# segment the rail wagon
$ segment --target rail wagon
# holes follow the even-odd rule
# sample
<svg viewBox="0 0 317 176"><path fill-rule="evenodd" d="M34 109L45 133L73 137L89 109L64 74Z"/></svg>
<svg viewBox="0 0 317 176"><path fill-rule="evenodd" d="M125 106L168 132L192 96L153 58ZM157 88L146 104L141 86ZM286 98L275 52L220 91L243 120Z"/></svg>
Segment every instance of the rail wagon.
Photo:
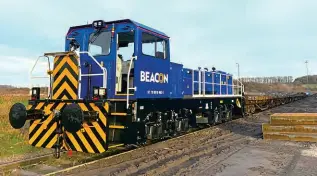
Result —
<svg viewBox="0 0 317 176"><path fill-rule="evenodd" d="M299 100L307 96L305 93L301 92L302 93L295 93L287 95L282 95L276 96L278 95L273 96L265 95L251 95L245 94L244 97L244 109L245 114L253 114L256 112L262 111L267 109L282 105L295 101Z"/></svg>
<svg viewBox="0 0 317 176"><path fill-rule="evenodd" d="M184 133L198 125L215 124L231 120L233 116L243 115L243 84L233 81L233 75L215 68L185 68L182 64L171 62L170 38L164 33L129 19L108 22L98 20L90 24L71 27L65 36L65 51L43 54L36 62L44 59L48 63L47 76L49 83L47 96L39 96L42 88L35 86L31 88L31 97L27 107L20 103L14 104L10 110L9 119L12 127L17 129L22 128L29 120L29 144L37 147L54 148L58 154L61 149L91 153L101 153L106 151L110 148L128 145L140 145L152 140L175 136ZM32 79L38 78L32 74Z"/></svg>

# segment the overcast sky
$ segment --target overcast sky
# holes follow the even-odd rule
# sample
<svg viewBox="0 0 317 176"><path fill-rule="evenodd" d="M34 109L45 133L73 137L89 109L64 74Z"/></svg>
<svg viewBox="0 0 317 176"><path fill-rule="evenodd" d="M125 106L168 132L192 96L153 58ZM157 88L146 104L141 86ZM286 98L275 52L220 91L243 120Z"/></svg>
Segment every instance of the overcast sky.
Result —
<svg viewBox="0 0 317 176"><path fill-rule="evenodd" d="M317 34L317 1L311 0L198 0L165 0L155 1L143 0L135 1L129 0L125 1L115 0L92 0L88 1L72 0L27 0L0 0L0 20L1 24L0 33L0 84L27 85L30 68L37 57L45 52L63 51L65 34L70 26L90 23L94 20L101 19L106 21L129 18L167 33L171 38L171 59L175 62L182 62L186 67L195 68L199 66L215 67L220 70L237 74L236 61L240 64L241 76L301 76L305 74L305 60L309 60L309 74L317 74Z"/></svg>

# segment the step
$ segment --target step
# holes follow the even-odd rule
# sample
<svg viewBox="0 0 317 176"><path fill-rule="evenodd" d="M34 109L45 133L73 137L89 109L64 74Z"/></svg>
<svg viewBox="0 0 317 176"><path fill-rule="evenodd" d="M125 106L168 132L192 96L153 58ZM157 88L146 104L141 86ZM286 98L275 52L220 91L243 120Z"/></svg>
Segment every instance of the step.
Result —
<svg viewBox="0 0 317 176"><path fill-rule="evenodd" d="M285 132L306 133L316 133L317 135L317 125L276 125L266 124L262 124L262 131L263 133L278 132Z"/></svg>
<svg viewBox="0 0 317 176"><path fill-rule="evenodd" d="M317 113L276 113L270 116L270 124L275 125L317 125Z"/></svg>
<svg viewBox="0 0 317 176"><path fill-rule="evenodd" d="M278 132L269 132L267 133L263 133L263 139L268 140L277 140L290 141L307 142L317 142L317 134L315 133L296 133L288 132L290 133Z"/></svg>
<svg viewBox="0 0 317 176"><path fill-rule="evenodd" d="M109 125L109 128L112 129L125 129L125 126L119 125Z"/></svg>
<svg viewBox="0 0 317 176"><path fill-rule="evenodd" d="M112 144L112 142L108 147L109 149L114 148L122 147L126 144L122 143L116 143Z"/></svg>
<svg viewBox="0 0 317 176"><path fill-rule="evenodd" d="M126 102L126 99L108 99L108 101L117 102Z"/></svg>
<svg viewBox="0 0 317 176"><path fill-rule="evenodd" d="M112 112L111 115L114 116L127 116L127 113L117 112Z"/></svg>
<svg viewBox="0 0 317 176"><path fill-rule="evenodd" d="M115 100L117 101L113 101L109 102L111 103L111 113L122 113L126 112L126 103L127 102L123 101Z"/></svg>

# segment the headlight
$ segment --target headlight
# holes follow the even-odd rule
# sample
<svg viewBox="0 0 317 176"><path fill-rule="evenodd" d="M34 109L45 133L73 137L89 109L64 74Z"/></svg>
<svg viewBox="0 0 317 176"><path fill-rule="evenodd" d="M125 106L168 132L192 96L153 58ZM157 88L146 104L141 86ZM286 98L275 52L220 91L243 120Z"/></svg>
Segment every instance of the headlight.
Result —
<svg viewBox="0 0 317 176"><path fill-rule="evenodd" d="M106 91L104 88L100 88L99 91L99 96L104 96Z"/></svg>
<svg viewBox="0 0 317 176"><path fill-rule="evenodd" d="M92 23L94 28L103 28L105 23L103 20L98 20L96 21L95 21Z"/></svg>
<svg viewBox="0 0 317 176"><path fill-rule="evenodd" d="M100 94L98 92L98 88L95 88L93 89L94 93L93 94L94 96Z"/></svg>
<svg viewBox="0 0 317 176"><path fill-rule="evenodd" d="M107 89L105 88L97 87L93 87L93 100L106 99L107 97Z"/></svg>

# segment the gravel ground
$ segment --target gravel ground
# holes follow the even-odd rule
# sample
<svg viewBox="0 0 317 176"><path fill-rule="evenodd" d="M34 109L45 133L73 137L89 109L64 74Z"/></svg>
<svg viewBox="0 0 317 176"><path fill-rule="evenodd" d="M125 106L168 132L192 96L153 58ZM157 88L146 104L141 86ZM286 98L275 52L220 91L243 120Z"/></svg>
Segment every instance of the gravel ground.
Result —
<svg viewBox="0 0 317 176"><path fill-rule="evenodd" d="M313 143L303 142L267 141L262 139L261 124L268 121L270 114L278 112L317 112L313 105L317 103L317 98L314 96L289 104L282 106L242 119L238 119L228 123L219 125L177 138L155 144L115 156L103 159L98 162L73 169L62 175L146 175L215 175L219 176L244 175L288 175L315 175L317 172L317 148ZM29 173L19 174L24 175L33 175Z"/></svg>

